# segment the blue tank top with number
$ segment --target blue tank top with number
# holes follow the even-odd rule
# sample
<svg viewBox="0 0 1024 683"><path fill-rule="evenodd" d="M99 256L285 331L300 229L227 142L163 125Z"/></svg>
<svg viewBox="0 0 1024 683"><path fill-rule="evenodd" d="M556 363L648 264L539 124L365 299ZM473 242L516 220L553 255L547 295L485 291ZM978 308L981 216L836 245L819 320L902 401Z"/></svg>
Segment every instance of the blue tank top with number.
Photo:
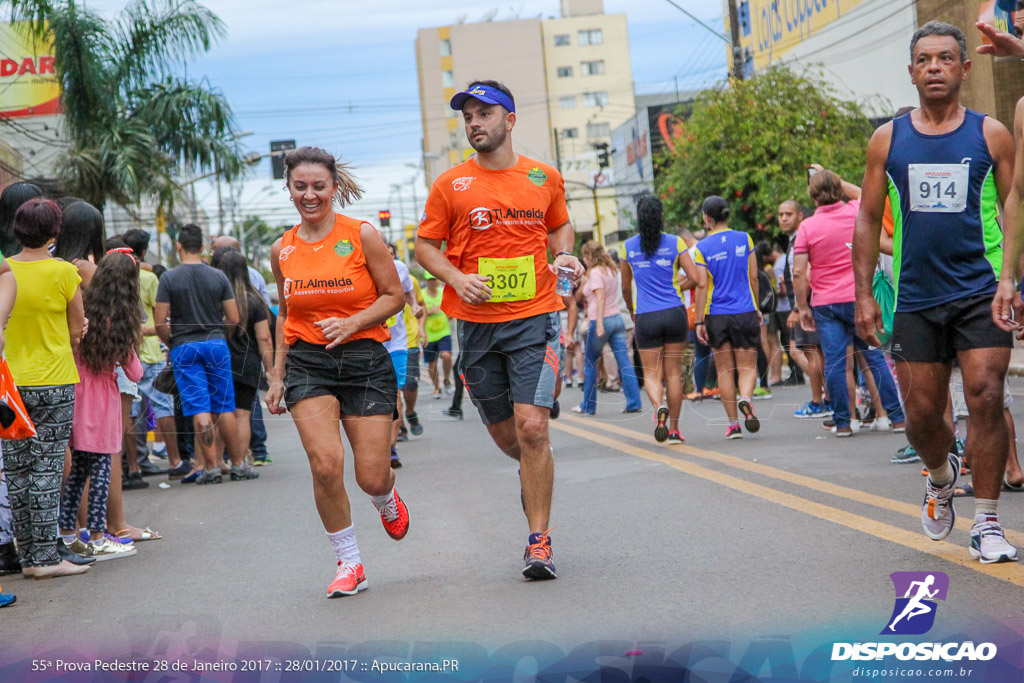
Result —
<svg viewBox="0 0 1024 683"><path fill-rule="evenodd" d="M886 166L894 224L894 272L896 287L896 312L923 310L968 297L994 294L1002 262L1002 231L998 222L998 198L994 178L994 162L983 133L984 115L968 109L961 125L954 131L940 135L925 135L915 129L908 114L894 120L891 143Z"/></svg>

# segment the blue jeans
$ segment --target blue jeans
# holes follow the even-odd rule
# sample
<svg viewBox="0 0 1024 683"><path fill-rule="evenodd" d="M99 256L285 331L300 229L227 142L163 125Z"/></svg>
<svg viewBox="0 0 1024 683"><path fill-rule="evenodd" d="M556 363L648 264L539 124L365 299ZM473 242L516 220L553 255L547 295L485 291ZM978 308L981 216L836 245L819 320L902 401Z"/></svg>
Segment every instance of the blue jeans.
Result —
<svg viewBox="0 0 1024 683"><path fill-rule="evenodd" d="M267 434L262 414L260 396L258 391L256 396L250 417L250 428L251 434L250 445L250 449L254 458L258 460L266 459L268 455L266 446Z"/></svg>
<svg viewBox="0 0 1024 683"><path fill-rule="evenodd" d="M620 314L617 313L604 319L605 337L597 337L596 322L591 320L587 337L585 353L585 367L584 398L581 406L582 412L593 414L596 410L596 386L597 364L606 343L610 344L621 374L623 390L626 398L626 410L639 410L642 406L637 377L626 344L626 332L624 323Z"/></svg>
<svg viewBox="0 0 1024 683"><path fill-rule="evenodd" d="M703 344L697 338L694 331L689 331L689 340L694 346L695 352L695 356L693 372L695 386L695 390L698 394L702 393L706 386L712 353L711 348Z"/></svg>
<svg viewBox="0 0 1024 683"><path fill-rule="evenodd" d="M889 371L881 350L869 348L864 341L856 336L853 301L812 307L824 355L824 373L833 412L833 419L837 427L849 427L851 419L846 378L846 351L848 344L852 342L856 351L861 352L876 382L881 400L890 420L894 423L902 423L905 419L894 381Z"/></svg>

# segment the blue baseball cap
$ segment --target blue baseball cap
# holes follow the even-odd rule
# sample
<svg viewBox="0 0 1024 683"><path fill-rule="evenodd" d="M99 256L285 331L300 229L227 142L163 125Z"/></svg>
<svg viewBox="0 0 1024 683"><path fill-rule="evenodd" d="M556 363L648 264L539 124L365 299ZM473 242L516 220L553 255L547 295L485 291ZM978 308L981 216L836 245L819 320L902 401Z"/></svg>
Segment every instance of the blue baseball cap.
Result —
<svg viewBox="0 0 1024 683"><path fill-rule="evenodd" d="M515 106L512 100L509 96L497 89L490 86L479 84L473 84L467 91L458 93L454 95L450 102L450 107L455 110L462 110L467 99L474 98L486 104L503 106L509 112L515 112Z"/></svg>

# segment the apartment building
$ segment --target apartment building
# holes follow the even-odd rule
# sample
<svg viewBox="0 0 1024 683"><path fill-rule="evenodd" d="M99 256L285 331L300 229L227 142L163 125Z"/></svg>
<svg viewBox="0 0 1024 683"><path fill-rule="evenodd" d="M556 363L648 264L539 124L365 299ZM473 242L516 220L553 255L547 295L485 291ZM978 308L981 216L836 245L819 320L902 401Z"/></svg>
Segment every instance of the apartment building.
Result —
<svg viewBox="0 0 1024 683"><path fill-rule="evenodd" d="M513 136L518 152L560 167L565 179L570 216L578 233L606 234L616 231L617 216L612 169L600 167L598 145L610 147L612 130L635 114L626 15L604 15L602 0L561 0L561 17L480 21L419 30L416 43L423 135L423 159L428 187L438 175L474 154L466 139L459 114L449 108L448 100L475 79L491 79L506 83L516 98L517 122Z"/></svg>

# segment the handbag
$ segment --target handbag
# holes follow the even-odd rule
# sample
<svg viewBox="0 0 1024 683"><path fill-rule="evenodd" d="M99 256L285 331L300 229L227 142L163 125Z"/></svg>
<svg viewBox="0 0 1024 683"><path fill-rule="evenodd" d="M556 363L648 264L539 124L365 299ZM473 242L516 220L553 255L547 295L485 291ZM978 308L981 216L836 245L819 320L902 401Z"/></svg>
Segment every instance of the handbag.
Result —
<svg viewBox="0 0 1024 683"><path fill-rule="evenodd" d="M176 390L176 381L172 365L169 361L154 380L153 386L156 390L166 394L173 394Z"/></svg>
<svg viewBox="0 0 1024 683"><path fill-rule="evenodd" d="M0 411L0 418L4 419L0 426L0 438L7 440L22 440L36 435L36 430L18 390L5 358L0 357L0 399L6 406L7 410Z"/></svg>

